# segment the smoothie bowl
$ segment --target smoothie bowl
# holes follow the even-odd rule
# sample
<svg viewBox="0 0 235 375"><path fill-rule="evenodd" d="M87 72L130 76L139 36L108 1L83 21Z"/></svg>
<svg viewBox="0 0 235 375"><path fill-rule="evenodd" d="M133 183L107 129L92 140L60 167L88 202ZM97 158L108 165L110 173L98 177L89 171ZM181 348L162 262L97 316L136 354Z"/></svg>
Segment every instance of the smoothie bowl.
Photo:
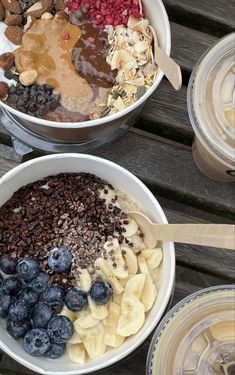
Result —
<svg viewBox="0 0 235 375"><path fill-rule="evenodd" d="M28 129L44 136L65 141L87 141L111 132L127 120L134 111L142 105L158 86L163 76L162 72L155 63L153 41L155 37L165 53L170 54L170 29L167 15L161 0L152 1L130 0L111 1L77 0L35 1L0 0L0 38L1 42L0 59L0 105L15 120Z"/></svg>
<svg viewBox="0 0 235 375"><path fill-rule="evenodd" d="M70 154L62 154L43 157L24 163L6 174L0 181L0 233L1 239L0 256L1 277L0 296L1 303L0 312L0 347L13 358L32 370L44 374L84 374L106 367L127 356L142 343L157 325L168 303L173 288L175 272L175 262L174 247L172 243L159 243L156 249L146 249L144 238L135 221L128 216L128 212L133 209L143 211L153 220L160 223L167 223L166 217L154 196L136 177L126 170L113 163L93 156Z"/></svg>

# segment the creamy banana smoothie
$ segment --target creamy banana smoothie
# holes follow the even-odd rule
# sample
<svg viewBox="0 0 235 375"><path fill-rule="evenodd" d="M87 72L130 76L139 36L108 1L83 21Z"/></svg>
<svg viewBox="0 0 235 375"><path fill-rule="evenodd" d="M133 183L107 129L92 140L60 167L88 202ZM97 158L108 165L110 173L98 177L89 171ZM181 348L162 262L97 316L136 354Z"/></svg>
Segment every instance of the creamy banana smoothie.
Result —
<svg viewBox="0 0 235 375"><path fill-rule="evenodd" d="M235 33L232 33L220 40L204 55L195 68L191 77L188 89L188 109L191 122L195 133L195 137L193 147L193 157L195 162L202 172L212 179L220 181L229 182L235 181L235 72L234 49L234 43Z"/></svg>
<svg viewBox="0 0 235 375"><path fill-rule="evenodd" d="M163 255L161 248L147 249L144 242L144 238L135 221L128 216L128 211L139 210L138 203L133 201L122 192L118 191L110 184L94 175L83 173L77 174L62 174L45 178L21 188L0 209L0 236L1 240L0 253L0 317L7 320L6 330L14 339L22 339L25 351L34 356L44 356L55 359L66 353L70 360L82 365L87 361L97 358L109 350L121 346L128 337L134 335L143 327L147 315L156 301L160 284L161 264Z"/></svg>
<svg viewBox="0 0 235 375"><path fill-rule="evenodd" d="M234 375L235 371L235 353L234 349L235 335L235 290L233 285L225 285L202 290L187 297L172 308L160 324L152 340L148 356L147 367L147 375Z"/></svg>

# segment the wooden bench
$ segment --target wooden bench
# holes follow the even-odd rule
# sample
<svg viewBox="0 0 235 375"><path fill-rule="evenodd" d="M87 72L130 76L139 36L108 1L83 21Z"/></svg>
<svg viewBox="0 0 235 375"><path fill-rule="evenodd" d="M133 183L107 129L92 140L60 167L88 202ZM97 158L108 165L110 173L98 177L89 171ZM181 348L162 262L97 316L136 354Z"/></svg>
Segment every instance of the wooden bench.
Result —
<svg viewBox="0 0 235 375"><path fill-rule="evenodd" d="M165 211L170 223L176 223L234 223L235 215L235 183L220 183L210 180L199 171L193 161L191 151L193 132L187 113L187 86L190 74L200 56L220 37L234 30L234 3L226 0L217 0L212 2L208 0L164 0L170 18L172 35L172 56L181 65L183 74L183 86L181 92L174 92L169 83L164 79L157 90L146 104L141 117L136 124L126 135L110 144L101 147L89 153L109 159L123 166L139 177L154 193ZM173 299L173 304L194 291L210 286L230 283L234 282L234 270L235 254L230 251L179 244L176 248L177 265L176 270L176 287ZM101 375L133 375L137 373L144 375L147 353L151 337L134 354L109 369L100 371ZM0 176L21 162L22 158L14 152L9 135L0 124ZM4 373L2 368L15 370L17 374L34 374L19 365L6 355L2 355L0 366L0 373ZM34 153L28 157L35 157Z"/></svg>

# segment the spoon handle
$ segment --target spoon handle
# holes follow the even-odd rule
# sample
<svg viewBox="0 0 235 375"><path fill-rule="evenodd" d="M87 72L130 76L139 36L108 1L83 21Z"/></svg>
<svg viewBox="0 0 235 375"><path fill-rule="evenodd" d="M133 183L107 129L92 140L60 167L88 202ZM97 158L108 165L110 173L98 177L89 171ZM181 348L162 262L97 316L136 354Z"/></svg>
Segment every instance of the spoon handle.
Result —
<svg viewBox="0 0 235 375"><path fill-rule="evenodd" d="M162 225L154 224L154 231L157 239L161 241L171 241L183 243L214 247L235 250L235 225L221 224L168 224Z"/></svg>
<svg viewBox="0 0 235 375"><path fill-rule="evenodd" d="M172 58L167 55L163 51L159 46L155 44L155 59L157 64L161 69L167 78L174 88L175 90L179 90L182 86L182 75L180 67Z"/></svg>

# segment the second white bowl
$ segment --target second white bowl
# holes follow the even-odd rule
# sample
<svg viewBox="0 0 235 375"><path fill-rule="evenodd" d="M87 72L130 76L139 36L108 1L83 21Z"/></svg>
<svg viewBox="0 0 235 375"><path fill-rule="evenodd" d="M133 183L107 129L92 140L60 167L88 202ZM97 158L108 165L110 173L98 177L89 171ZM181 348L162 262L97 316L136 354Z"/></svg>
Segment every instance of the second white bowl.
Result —
<svg viewBox="0 0 235 375"><path fill-rule="evenodd" d="M3 176L0 180L0 207L21 187L50 175L55 175L61 173L73 173L85 172L92 173L108 181L116 188L122 191L138 203L152 220L161 223L167 223L166 217L157 200L144 184L132 174L125 169L107 160L92 156L80 154L61 154L42 157L29 161L18 166ZM40 357L38 358L28 355L24 350L22 343L16 341L7 334L4 319L0 319L0 347L10 356L23 365L38 373L50 375L77 375L86 374L109 366L117 362L131 353L143 342L154 329L160 320L165 310L171 295L174 283L175 273L175 255L173 242L166 242L162 244L164 254L162 268L161 284L158 297L153 307L147 316L145 324L139 332L125 341L119 348L108 351L101 357L87 362L84 366L80 366L69 361L65 356L57 360L52 360Z"/></svg>

